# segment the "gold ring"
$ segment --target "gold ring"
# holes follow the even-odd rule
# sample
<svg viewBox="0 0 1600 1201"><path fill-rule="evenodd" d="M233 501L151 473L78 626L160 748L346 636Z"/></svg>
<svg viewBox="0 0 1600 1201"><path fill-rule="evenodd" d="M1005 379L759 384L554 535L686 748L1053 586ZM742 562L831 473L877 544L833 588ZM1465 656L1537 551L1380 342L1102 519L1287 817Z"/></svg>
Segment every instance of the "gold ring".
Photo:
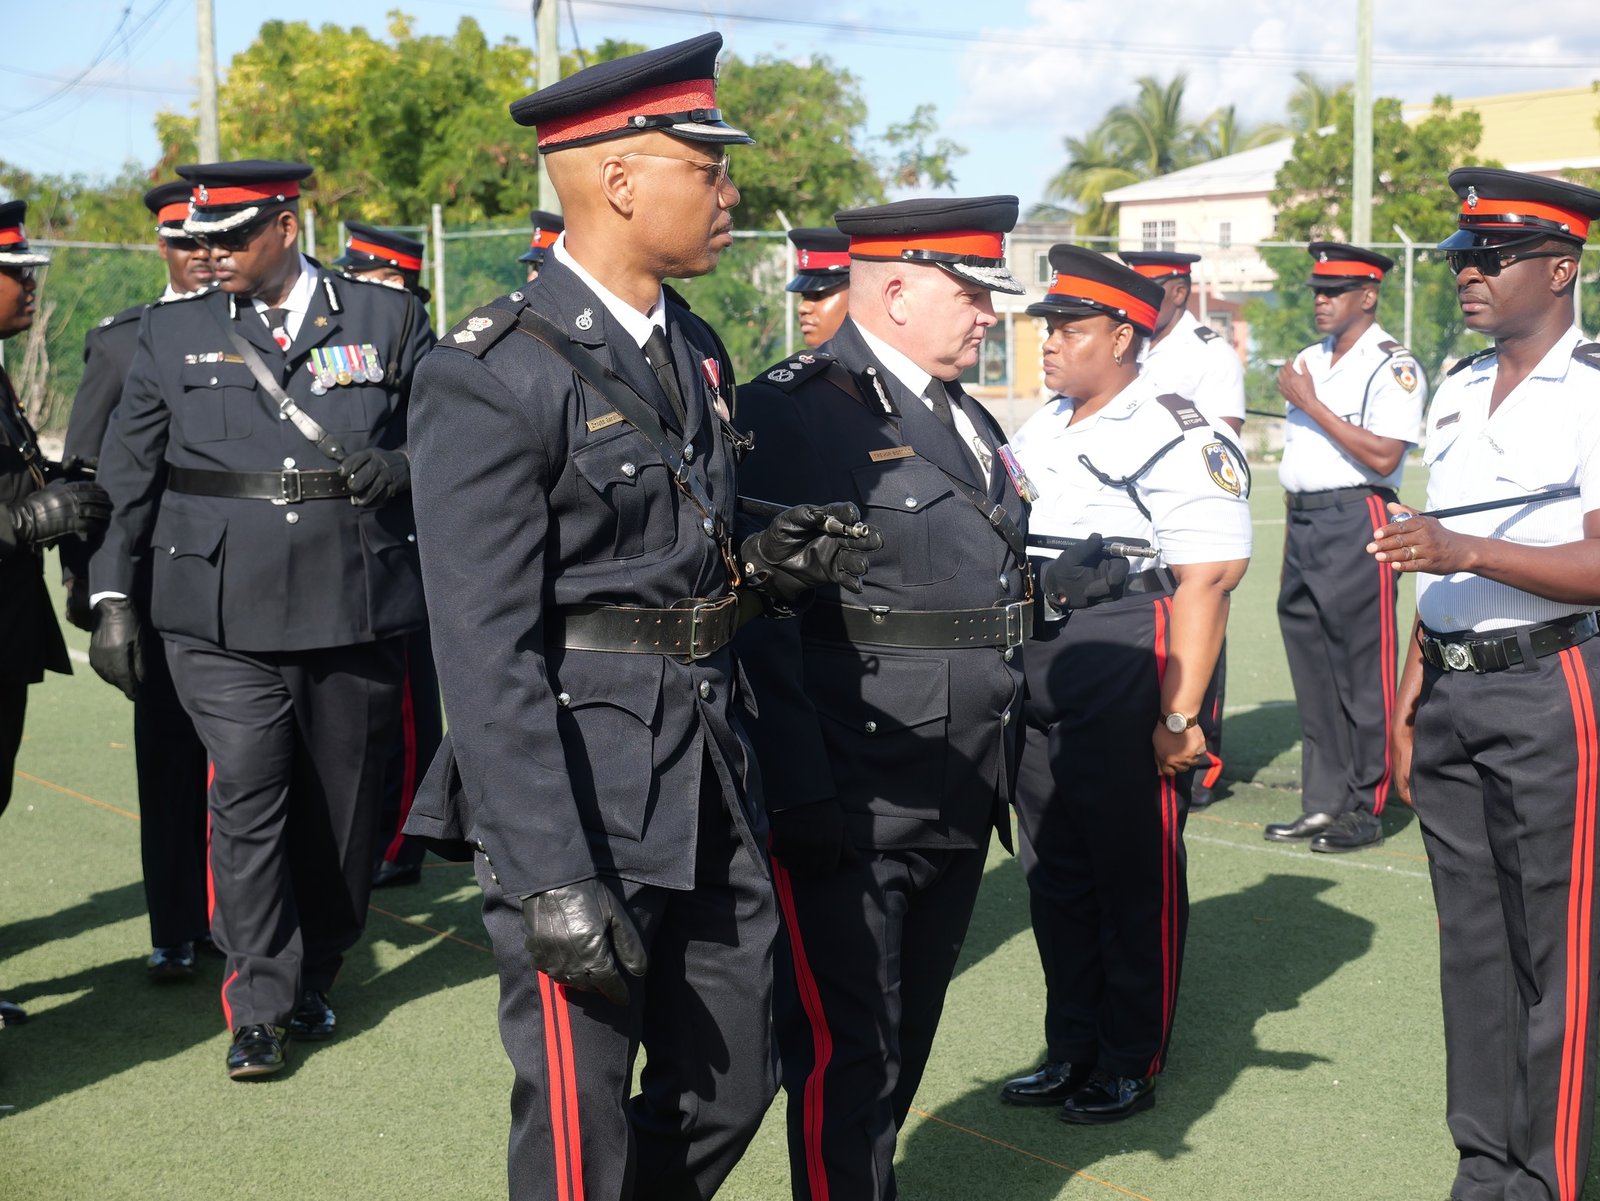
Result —
<svg viewBox="0 0 1600 1201"><path fill-rule="evenodd" d="M1409 554L1408 558L1411 560L1415 560L1417 556L1415 545L1408 546Z"/></svg>

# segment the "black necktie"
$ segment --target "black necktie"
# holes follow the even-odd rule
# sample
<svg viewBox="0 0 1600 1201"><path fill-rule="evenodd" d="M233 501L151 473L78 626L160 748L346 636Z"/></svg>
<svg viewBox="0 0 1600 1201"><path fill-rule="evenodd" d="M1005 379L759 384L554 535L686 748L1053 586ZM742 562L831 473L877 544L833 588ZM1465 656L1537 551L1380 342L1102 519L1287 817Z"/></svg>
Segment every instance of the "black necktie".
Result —
<svg viewBox="0 0 1600 1201"><path fill-rule="evenodd" d="M292 341L287 329L287 323L290 312L285 308L268 308L263 315L270 332L280 349L287 353Z"/></svg>
<svg viewBox="0 0 1600 1201"><path fill-rule="evenodd" d="M653 327L651 335L643 347L644 352L682 428L687 428L686 410L677 382L670 348L664 332L660 327Z"/></svg>
<svg viewBox="0 0 1600 1201"><path fill-rule="evenodd" d="M930 401L933 413L950 432L960 441L960 435L955 424L950 403L944 382L932 377L923 395Z"/></svg>

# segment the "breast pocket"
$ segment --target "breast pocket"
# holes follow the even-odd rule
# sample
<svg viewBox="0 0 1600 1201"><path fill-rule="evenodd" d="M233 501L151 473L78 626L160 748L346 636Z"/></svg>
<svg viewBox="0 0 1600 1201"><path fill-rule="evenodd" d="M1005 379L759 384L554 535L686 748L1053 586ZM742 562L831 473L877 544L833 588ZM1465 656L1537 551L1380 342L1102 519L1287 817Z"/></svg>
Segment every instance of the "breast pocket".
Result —
<svg viewBox="0 0 1600 1201"><path fill-rule="evenodd" d="M193 445L244 437L249 434L260 402L255 395L256 382L244 363L217 362L184 365L180 375L181 395L172 402L174 416L184 443Z"/></svg>
<svg viewBox="0 0 1600 1201"><path fill-rule="evenodd" d="M568 653L551 675L558 693L557 721L573 796L582 826L590 832L640 841L655 800L654 746L659 729L664 659L653 655L613 655L578 651Z"/></svg>
<svg viewBox="0 0 1600 1201"><path fill-rule="evenodd" d="M572 463L579 477L579 508L586 528L581 537L584 561L634 558L659 551L673 543L676 532L678 495L663 460L639 434L630 431L612 439L583 446L572 453Z"/></svg>
<svg viewBox="0 0 1600 1201"><path fill-rule="evenodd" d="M852 470L864 520L882 532L884 547L870 555L869 577L876 584L920 585L949 579L960 569L963 555L958 538L940 537L941 527L948 527L953 506L964 504L946 475L933 464L915 458L863 465Z"/></svg>

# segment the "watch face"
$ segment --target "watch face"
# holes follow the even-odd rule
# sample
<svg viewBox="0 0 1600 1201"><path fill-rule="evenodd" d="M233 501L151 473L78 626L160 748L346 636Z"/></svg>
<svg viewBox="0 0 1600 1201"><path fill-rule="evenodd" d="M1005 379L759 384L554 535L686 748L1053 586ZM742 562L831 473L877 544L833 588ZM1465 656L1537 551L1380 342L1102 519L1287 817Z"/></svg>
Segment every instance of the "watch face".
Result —
<svg viewBox="0 0 1600 1201"><path fill-rule="evenodd" d="M1166 727L1173 733L1184 733L1189 727L1188 720L1180 713L1168 714L1165 720Z"/></svg>

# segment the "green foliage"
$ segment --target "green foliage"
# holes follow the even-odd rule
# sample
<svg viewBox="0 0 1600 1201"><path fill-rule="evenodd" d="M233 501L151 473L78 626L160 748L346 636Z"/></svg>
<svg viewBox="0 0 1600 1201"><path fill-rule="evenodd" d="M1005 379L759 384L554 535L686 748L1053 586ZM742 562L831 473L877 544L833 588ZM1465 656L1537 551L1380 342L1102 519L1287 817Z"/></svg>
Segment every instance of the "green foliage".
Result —
<svg viewBox="0 0 1600 1201"><path fill-rule="evenodd" d="M1446 180L1451 169L1479 161L1472 155L1481 135L1481 119L1473 112L1455 113L1448 97L1438 97L1428 117L1410 126L1402 119L1400 100L1378 99L1373 111L1374 165L1372 232L1378 241L1396 241L1395 225L1421 247L1432 247L1455 228L1456 199ZM1333 131L1322 135L1312 129L1297 136L1293 153L1279 173L1271 200L1278 211L1277 235L1283 241L1348 240L1354 154L1354 107L1348 92L1333 99ZM1253 299L1244 312L1261 357L1288 358L1315 338L1310 289L1303 286L1310 265L1303 249L1263 249L1262 256L1282 283L1271 300ZM1419 252L1414 269L1413 351L1431 379L1436 379L1442 363L1482 344L1476 336L1464 333L1451 275L1441 262ZM1404 292L1400 265L1381 292L1378 320L1396 338L1402 336Z"/></svg>

